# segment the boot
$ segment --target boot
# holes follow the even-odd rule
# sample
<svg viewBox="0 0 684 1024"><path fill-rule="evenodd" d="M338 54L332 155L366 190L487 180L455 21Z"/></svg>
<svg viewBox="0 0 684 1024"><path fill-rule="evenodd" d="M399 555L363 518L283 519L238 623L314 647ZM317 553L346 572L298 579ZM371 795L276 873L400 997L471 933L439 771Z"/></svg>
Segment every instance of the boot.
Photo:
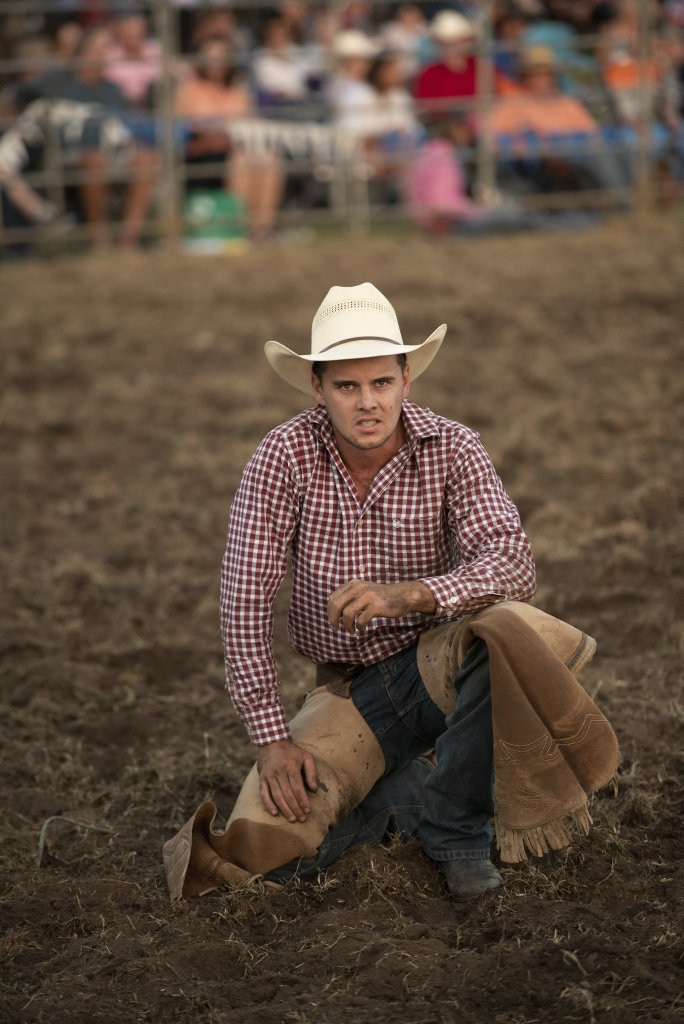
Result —
<svg viewBox="0 0 684 1024"><path fill-rule="evenodd" d="M449 891L454 900L463 901L478 896L491 889L496 888L503 884L503 879L490 860L486 859L459 859L443 862L441 866L445 875Z"/></svg>

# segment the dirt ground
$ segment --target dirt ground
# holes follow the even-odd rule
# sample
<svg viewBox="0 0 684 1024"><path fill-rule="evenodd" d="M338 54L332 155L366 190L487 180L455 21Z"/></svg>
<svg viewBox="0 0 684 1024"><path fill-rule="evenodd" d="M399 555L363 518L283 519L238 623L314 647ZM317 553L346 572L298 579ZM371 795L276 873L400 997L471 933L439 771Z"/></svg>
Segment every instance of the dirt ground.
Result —
<svg viewBox="0 0 684 1024"><path fill-rule="evenodd" d="M684 267L681 226L614 224L573 234L432 243L416 238L346 239L264 248L221 259L143 254L0 266L2 360L0 712L2 726L0 1021L83 1024L128 1022L232 1024L454 1024L558 1022L641 1024L681 1020L681 765L684 539L682 490ZM320 882L272 893L223 891L171 906L159 850L203 799L214 799L224 822L254 754L224 692L217 614L218 572L230 502L244 463L267 429L300 410L300 398L277 379L261 355L268 337L306 350L312 315L329 286L370 279L394 301L406 338L420 342L443 320L450 328L438 361L414 386L412 398L478 429L522 515L539 563L537 604L597 637L599 652L582 679L619 734L622 756L619 783L595 796L591 836L538 862L503 868L505 887L467 906L449 901L440 874L414 843L364 849L338 862ZM286 647L284 591L279 599L277 647L288 710L294 711L312 682L312 668Z"/></svg>

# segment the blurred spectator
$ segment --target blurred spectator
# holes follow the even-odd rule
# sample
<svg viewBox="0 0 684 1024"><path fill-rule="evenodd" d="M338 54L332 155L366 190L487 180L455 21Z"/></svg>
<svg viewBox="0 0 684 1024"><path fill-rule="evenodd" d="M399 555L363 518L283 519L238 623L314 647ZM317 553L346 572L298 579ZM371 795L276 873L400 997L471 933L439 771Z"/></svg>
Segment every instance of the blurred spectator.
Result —
<svg viewBox="0 0 684 1024"><path fill-rule="evenodd" d="M309 35L309 5L301 0L281 0L277 9L277 15L283 23L290 41L300 46L305 44Z"/></svg>
<svg viewBox="0 0 684 1024"><path fill-rule="evenodd" d="M681 131L682 121L684 117L684 37L679 30L675 29L667 31L665 44L668 48L669 57L667 119L669 125L675 130Z"/></svg>
<svg viewBox="0 0 684 1024"><path fill-rule="evenodd" d="M611 93L621 124L637 126L646 112L652 116L663 96L663 86L667 69L667 61L663 60L663 54L656 45L654 55L648 58L642 65L639 47L639 4L630 0L612 5L613 14L601 24L597 52L604 80Z"/></svg>
<svg viewBox="0 0 684 1024"><path fill-rule="evenodd" d="M414 96L417 102L419 116L426 119L448 112L459 115L462 145L471 143L475 135L474 102L477 92L477 62L475 54L478 33L476 24L457 12L445 10L436 15L430 25L430 35L437 48L438 59L424 68L419 74L414 85Z"/></svg>
<svg viewBox="0 0 684 1024"><path fill-rule="evenodd" d="M97 27L84 32L76 54L78 65L74 70L58 69L35 83L35 95L52 100L64 100L93 107L92 115L84 126L79 145L77 164L86 178L79 187L82 210L92 243L100 247L110 243L110 205L111 185L123 176L127 181L119 241L122 246L134 246L138 244L153 198L157 178L158 156L154 149L132 140L124 125L130 108L120 89L105 77L105 65L110 36L107 27ZM103 133L107 127L111 129L115 127L123 145L117 149L103 145Z"/></svg>
<svg viewBox="0 0 684 1024"><path fill-rule="evenodd" d="M387 150L405 146L404 140L414 140L420 127L414 112L414 103L410 92L404 87L400 56L388 51L383 51L370 58L354 59L352 69L365 70L365 75L361 78L352 77L344 83L341 90L342 100L338 99L335 109L335 123L348 134L362 139L386 140Z"/></svg>
<svg viewBox="0 0 684 1024"><path fill-rule="evenodd" d="M235 52L243 57L251 49L252 43L250 34L238 21L236 14L227 4L222 6L208 7L202 7L192 13L189 27L187 44L181 40L183 52L196 52L207 41L220 37L229 40Z"/></svg>
<svg viewBox="0 0 684 1024"><path fill-rule="evenodd" d="M596 0L546 0L537 6L537 10L532 7L533 13L538 17L564 23L581 32L589 31L593 28L594 12L597 5Z"/></svg>
<svg viewBox="0 0 684 1024"><path fill-rule="evenodd" d="M134 9L125 9L115 17L112 24L112 41L106 53L105 73L108 79L117 85L131 106L138 109L143 109L149 106L150 90L153 84L161 78L162 62L161 44L157 39L149 35L147 18L142 11Z"/></svg>
<svg viewBox="0 0 684 1024"><path fill-rule="evenodd" d="M41 34L32 34L19 37L13 42L9 54L9 59L21 65L14 73L6 86L0 90L0 122L8 122L17 117L23 107L22 94L45 73L54 61L54 49L48 37Z"/></svg>
<svg viewBox="0 0 684 1024"><path fill-rule="evenodd" d="M362 32L368 35L372 34L374 26L372 16L372 4L371 0L346 0L346 2L340 5L339 17L341 30L354 30Z"/></svg>
<svg viewBox="0 0 684 1024"><path fill-rule="evenodd" d="M476 59L474 53L477 35L476 25L457 12L444 10L438 13L430 24L430 35L437 49L438 60L426 66L419 74L414 87L414 96L424 109L438 112L438 101L473 97L476 93Z"/></svg>
<svg viewBox="0 0 684 1024"><path fill-rule="evenodd" d="M600 66L594 55L581 47L581 37L576 29L568 23L543 19L536 19L528 22L521 38L521 49L527 49L538 45L550 48L553 52L555 58L557 71L557 85L560 91L571 93L587 105L590 101L594 107L599 108L605 105L605 87L600 74Z"/></svg>
<svg viewBox="0 0 684 1024"><path fill-rule="evenodd" d="M330 75L330 57L334 38L337 28L334 9L328 5L323 3L314 5L309 8L309 16L306 23L306 32L301 46L309 69L309 87L319 101L324 97Z"/></svg>
<svg viewBox="0 0 684 1024"><path fill-rule="evenodd" d="M527 133L542 136L596 132L597 124L583 105L573 97L560 92L557 86L556 73L556 60L552 50L544 46L532 46L523 51L520 58L519 80L521 89L496 101L491 110L485 117L485 122L494 135L522 139Z"/></svg>
<svg viewBox="0 0 684 1024"><path fill-rule="evenodd" d="M82 25L75 19L70 17L61 21L54 30L54 51L56 64L60 62L66 64L75 58L83 33Z"/></svg>
<svg viewBox="0 0 684 1024"><path fill-rule="evenodd" d="M396 203L400 198L407 159L414 152L420 133L420 126L415 115L412 96L404 86L401 59L397 54L386 52L377 55L371 63L366 79L354 93L354 104L338 111L337 124L347 134L358 140L366 162L367 172L372 184L372 198L383 203Z"/></svg>
<svg viewBox="0 0 684 1024"><path fill-rule="evenodd" d="M11 228L23 228L31 226L55 227L58 234L72 226L70 218L62 216L60 209L30 184L25 175L39 166L42 144L45 139L45 126L42 122L43 118L31 116L31 108L18 117L13 126L0 135L0 198L3 226ZM10 249L17 253L27 252L30 247L28 241L10 245Z"/></svg>
<svg viewBox="0 0 684 1024"><path fill-rule="evenodd" d="M684 0L666 0L664 7L664 13L669 23L674 27L684 29Z"/></svg>
<svg viewBox="0 0 684 1024"><path fill-rule="evenodd" d="M40 192L30 186L24 175L40 167L43 136L28 129L22 132L18 122L36 81L45 73L53 59L53 51L49 38L43 35L33 34L17 38L12 44L9 57L22 65L15 73L12 79L0 92L0 204L3 226L10 228L22 228L34 225L53 225L61 215L59 209ZM10 247L14 253L20 254L28 251L28 243L18 243Z"/></svg>
<svg viewBox="0 0 684 1024"><path fill-rule="evenodd" d="M230 123L254 116L254 103L250 92L235 63L230 43L223 37L205 40L199 47L194 75L179 84L175 99L175 114L185 120L189 134L186 150L186 162L192 167L206 166L209 174L191 179L199 187L223 187L241 201L246 212L250 236L258 241L272 234L276 213L283 193L283 175L279 159L272 152L249 153L235 146L230 135ZM218 180L211 170L217 163L223 165Z"/></svg>
<svg viewBox="0 0 684 1024"><path fill-rule="evenodd" d="M466 174L457 154L458 138L452 138L453 120L446 115L442 118L435 118L429 129L429 137L420 147L408 171L406 184L408 205L412 218L418 226L429 233L442 236L452 234L459 225L472 219L476 207L467 192Z"/></svg>
<svg viewBox="0 0 684 1024"><path fill-rule="evenodd" d="M291 116L295 116L297 106L304 103L310 97L309 82L309 68L300 45L294 41L288 24L282 17L277 16L269 18L263 29L263 45L255 54L252 64L252 74L259 105L267 108L283 106Z"/></svg>
<svg viewBox="0 0 684 1024"><path fill-rule="evenodd" d="M458 154L459 137L455 120L449 116L436 119L430 126L428 139L423 142L409 168L406 181L406 197L411 215L416 225L430 234L441 236L454 234L477 235L495 232L530 229L546 226L543 215L525 211L510 200L499 196L496 203L487 205L473 201L468 192L466 175Z"/></svg>
<svg viewBox="0 0 684 1024"><path fill-rule="evenodd" d="M421 67L421 55L428 36L428 28L422 7L418 4L400 3L397 8L392 19L383 25L380 31L380 40L384 48L399 55L403 83L410 85Z"/></svg>
<svg viewBox="0 0 684 1024"><path fill-rule="evenodd" d="M108 22L111 10L111 0L81 0L80 7L79 18L84 28L93 28L97 26L105 25ZM64 6L68 6L70 0L65 0Z"/></svg>
<svg viewBox="0 0 684 1024"><path fill-rule="evenodd" d="M580 184L582 176L588 176L589 182L604 188L622 190L629 180L603 142L598 124L580 101L572 96L559 91L556 79L556 62L552 49L542 46L533 46L522 52L520 67L521 92L499 98L483 119L482 124L501 152L511 158L504 165L504 169L513 170L512 183L518 177L537 191L553 191Z"/></svg>
<svg viewBox="0 0 684 1024"><path fill-rule="evenodd" d="M367 117L370 133L379 139L386 139L388 149L404 148L414 142L419 131L419 123L415 115L413 97L403 84L403 70L401 56L393 51L382 51L372 62L368 76L371 94Z"/></svg>
<svg viewBox="0 0 684 1024"><path fill-rule="evenodd" d="M367 156L376 184L377 199L384 203L399 203L403 197L405 173L407 166L415 151L423 132L415 113L413 96L403 83L403 68L400 55L386 51L376 57L369 73L369 83L373 91L372 101L369 110L369 126L371 130L367 137Z"/></svg>
<svg viewBox="0 0 684 1024"><path fill-rule="evenodd" d="M363 32L353 29L340 31L335 37L332 45L333 71L329 85L328 96L331 104L333 119L337 124L350 134L360 134L356 129L359 116L368 102L370 91L370 87L367 81L372 62L378 51L376 44Z"/></svg>
<svg viewBox="0 0 684 1024"><path fill-rule="evenodd" d="M518 9L513 6L504 8L495 18L493 27L495 44L494 59L495 68L502 81L502 86L512 85L514 89L518 78L518 57L521 46L523 34L528 22L528 17ZM502 93L507 90L502 88Z"/></svg>

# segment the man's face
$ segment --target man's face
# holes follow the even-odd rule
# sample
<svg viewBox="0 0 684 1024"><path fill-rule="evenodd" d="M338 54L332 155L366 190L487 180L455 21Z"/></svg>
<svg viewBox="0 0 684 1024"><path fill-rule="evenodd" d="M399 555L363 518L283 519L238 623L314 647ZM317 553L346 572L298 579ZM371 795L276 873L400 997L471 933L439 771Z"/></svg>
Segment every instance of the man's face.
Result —
<svg viewBox="0 0 684 1024"><path fill-rule="evenodd" d="M474 47L474 39L462 39L460 40L452 40L440 42L438 47L440 56L443 63L449 68L460 69L464 64L466 57L470 55Z"/></svg>
<svg viewBox="0 0 684 1024"><path fill-rule="evenodd" d="M398 448L401 437L400 423L402 402L409 394L409 367L401 368L394 355L352 360L344 360L327 363L321 380L312 374L312 386L318 404L327 407L341 454L363 451L375 451L386 449L388 457Z"/></svg>
<svg viewBox="0 0 684 1024"><path fill-rule="evenodd" d="M528 91L535 96L543 98L553 96L556 90L555 75L552 70L545 68L540 68L529 71L525 77L525 85Z"/></svg>

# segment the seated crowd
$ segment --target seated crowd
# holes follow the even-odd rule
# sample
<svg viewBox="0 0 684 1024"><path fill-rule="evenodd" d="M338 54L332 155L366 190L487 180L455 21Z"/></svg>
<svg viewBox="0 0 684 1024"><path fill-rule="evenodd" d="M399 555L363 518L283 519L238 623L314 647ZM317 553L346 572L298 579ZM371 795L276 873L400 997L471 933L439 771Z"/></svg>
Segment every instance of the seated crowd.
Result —
<svg viewBox="0 0 684 1024"><path fill-rule="evenodd" d="M324 178L316 188L302 188L281 147L246 145L237 128L253 122L330 125L351 142L373 203L406 205L420 228L436 233L536 226L537 221L505 198L589 186L625 194L635 175L629 157L646 112L659 130L655 143L666 179L681 183L684 56L681 4L662 2L652 5L652 43L647 61L639 49L639 0L569 3L556 0L510 0L494 4L492 60L485 59L475 3L386 3L352 0L342 5L286 0L269 9L175 3L176 54L166 63L149 6L132 0L92 5L85 0L81 9L48 14L28 33L20 18L7 17L2 28L0 58L10 70L0 85L0 183L4 224L48 223L62 213L43 191L30 188L30 172L44 160L50 137L59 139L61 163L72 173L71 201L94 246L111 244L112 202L119 201L114 237L123 247L140 245L159 189L162 139L159 116L162 95L174 116L174 138L187 195L198 189L224 190L237 200L248 236L258 241L272 235L282 203L328 204ZM484 147L496 169L487 193L475 190L471 156ZM608 127L621 131L610 145Z"/></svg>

